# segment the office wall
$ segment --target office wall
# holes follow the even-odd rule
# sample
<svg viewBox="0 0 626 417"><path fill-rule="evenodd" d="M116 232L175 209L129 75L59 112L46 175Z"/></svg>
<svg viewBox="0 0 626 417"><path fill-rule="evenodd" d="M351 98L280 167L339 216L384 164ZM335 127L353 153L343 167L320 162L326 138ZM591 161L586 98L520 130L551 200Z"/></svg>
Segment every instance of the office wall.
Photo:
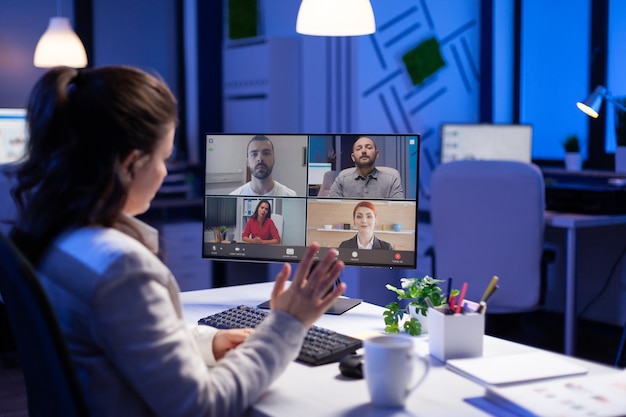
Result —
<svg viewBox="0 0 626 417"><path fill-rule="evenodd" d="M119 0L93 0L94 25L94 57L88 66L99 66L113 64L135 65L160 74L176 94L178 94L175 2L164 0L138 0L130 2ZM47 27L49 18L57 15L56 1L43 0L10 1L11 5L3 8L0 18L0 107L23 107L34 84L45 70L33 66L33 56L37 42ZM73 0L61 0L62 15L69 18L73 23Z"/></svg>
<svg viewBox="0 0 626 417"><path fill-rule="evenodd" d="M132 65L157 74L164 79L175 95L179 98L178 73L177 66L178 55L176 17L176 2L168 0L93 0L93 17L94 57L92 66L118 65Z"/></svg>
<svg viewBox="0 0 626 417"><path fill-rule="evenodd" d="M0 107L25 107L31 89L39 77L44 73L44 69L34 68L33 59L35 48L39 39L46 29L50 18L57 15L56 1L44 0L17 0L11 1L3 0L2 14L0 12ZM62 15L73 20L73 0L61 0Z"/></svg>

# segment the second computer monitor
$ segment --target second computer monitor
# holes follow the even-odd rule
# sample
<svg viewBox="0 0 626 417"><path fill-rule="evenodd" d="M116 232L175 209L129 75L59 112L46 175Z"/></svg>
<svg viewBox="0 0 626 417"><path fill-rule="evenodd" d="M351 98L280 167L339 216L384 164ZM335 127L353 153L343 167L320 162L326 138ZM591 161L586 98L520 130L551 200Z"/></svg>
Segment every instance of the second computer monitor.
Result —
<svg viewBox="0 0 626 417"><path fill-rule="evenodd" d="M450 123L441 125L441 163L466 159L503 160L514 160L524 162L531 162L532 152L532 126L521 124L456 124Z"/></svg>

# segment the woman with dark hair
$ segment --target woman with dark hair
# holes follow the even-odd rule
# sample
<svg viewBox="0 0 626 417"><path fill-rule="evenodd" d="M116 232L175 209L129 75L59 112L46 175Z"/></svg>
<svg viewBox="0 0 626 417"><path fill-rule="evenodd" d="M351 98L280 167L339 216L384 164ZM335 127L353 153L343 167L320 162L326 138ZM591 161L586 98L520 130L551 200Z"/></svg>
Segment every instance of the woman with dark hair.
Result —
<svg viewBox="0 0 626 417"><path fill-rule="evenodd" d="M271 217L271 206L269 201L265 199L259 201L254 212L247 222L244 230L242 234L242 239L246 242L260 244L279 244L281 240L277 229Z"/></svg>
<svg viewBox="0 0 626 417"><path fill-rule="evenodd" d="M360 201L355 207L353 211L353 217L354 225L358 232L354 237L341 243L338 248L371 249L378 249L391 250L393 246L389 243L381 240L376 237L374 233L374 228L376 224L377 212L375 205L368 201Z"/></svg>
<svg viewBox="0 0 626 417"><path fill-rule="evenodd" d="M118 66L81 70L59 67L47 71L33 88L28 106L30 136L26 160L20 165L12 192L18 207L18 217L10 237L36 267L61 325L92 416L239 416L297 356L307 330L346 288L342 285L326 295L343 268L334 249L312 269L317 244L310 245L288 288L284 285L291 274L289 263L278 273L271 299L272 313L254 330L219 330L205 326L188 327L183 320L178 287L169 269L156 257L158 238L154 229L133 217L146 211L167 173L166 162L172 153L178 104L164 82L138 69Z"/></svg>

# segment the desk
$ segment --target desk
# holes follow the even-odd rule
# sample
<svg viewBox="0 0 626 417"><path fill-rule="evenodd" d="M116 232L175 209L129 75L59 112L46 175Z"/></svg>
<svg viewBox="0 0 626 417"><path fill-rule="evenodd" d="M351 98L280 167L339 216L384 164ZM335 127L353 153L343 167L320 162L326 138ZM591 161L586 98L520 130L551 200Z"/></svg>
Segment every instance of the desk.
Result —
<svg viewBox="0 0 626 417"><path fill-rule="evenodd" d="M605 227L626 224L626 215L593 215L555 212L549 211L545 211L545 226L566 229L566 294L564 318L565 318L565 326L564 341L565 347L564 351L566 355L574 355L575 351L576 331L576 277L577 243L577 230L584 228Z"/></svg>
<svg viewBox="0 0 626 417"><path fill-rule="evenodd" d="M419 415L430 416L449 416L453 412L459 416L468 417L490 415L464 401L465 398L484 396L485 388L445 368L444 364L430 357L432 365L430 373L423 384L409 396L405 410L380 409L371 407L365 381L345 379L339 373L337 363L314 367L295 362L291 363L286 370L267 390L246 414L250 416L351 417L385 416L408 417ZM195 324L199 318L242 304L253 306L269 298L273 282L186 292L182 293L183 312L186 323ZM350 335L382 333L384 308L367 303L362 303L340 316L325 315L315 324ZM537 349L485 335L484 356L523 352ZM574 358L566 358L587 367L590 375L619 372L612 368ZM428 352L427 334L413 338L416 350L425 356Z"/></svg>

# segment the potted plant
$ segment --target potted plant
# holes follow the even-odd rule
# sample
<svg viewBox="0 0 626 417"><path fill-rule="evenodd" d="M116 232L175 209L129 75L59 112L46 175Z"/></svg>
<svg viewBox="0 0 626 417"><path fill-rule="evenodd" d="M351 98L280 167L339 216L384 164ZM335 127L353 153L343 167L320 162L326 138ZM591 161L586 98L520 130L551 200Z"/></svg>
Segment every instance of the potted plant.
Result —
<svg viewBox="0 0 626 417"><path fill-rule="evenodd" d="M397 288L389 284L386 285L386 288L396 293L398 300L410 300L406 308L402 308L398 302L393 302L385 306L386 309L383 314L385 325L385 332L390 333L399 333L401 329L399 323L406 312L412 317L403 324L404 331L412 336L416 336L427 332L427 313L429 305L426 299L429 299L433 306L439 306L445 303L439 284L445 281L435 279L427 275L420 279L416 278L401 278L401 288Z"/></svg>
<svg viewBox="0 0 626 417"><path fill-rule="evenodd" d="M615 171L620 172L626 172L626 112L615 106L615 128L616 140L615 163ZM615 101L624 107L626 107L626 96L619 97L614 97Z"/></svg>
<svg viewBox="0 0 626 417"><path fill-rule="evenodd" d="M565 164L566 170L571 171L580 171L582 168L582 158L580 152L580 142L578 136L575 134L568 135L563 143L563 145L565 152Z"/></svg>

